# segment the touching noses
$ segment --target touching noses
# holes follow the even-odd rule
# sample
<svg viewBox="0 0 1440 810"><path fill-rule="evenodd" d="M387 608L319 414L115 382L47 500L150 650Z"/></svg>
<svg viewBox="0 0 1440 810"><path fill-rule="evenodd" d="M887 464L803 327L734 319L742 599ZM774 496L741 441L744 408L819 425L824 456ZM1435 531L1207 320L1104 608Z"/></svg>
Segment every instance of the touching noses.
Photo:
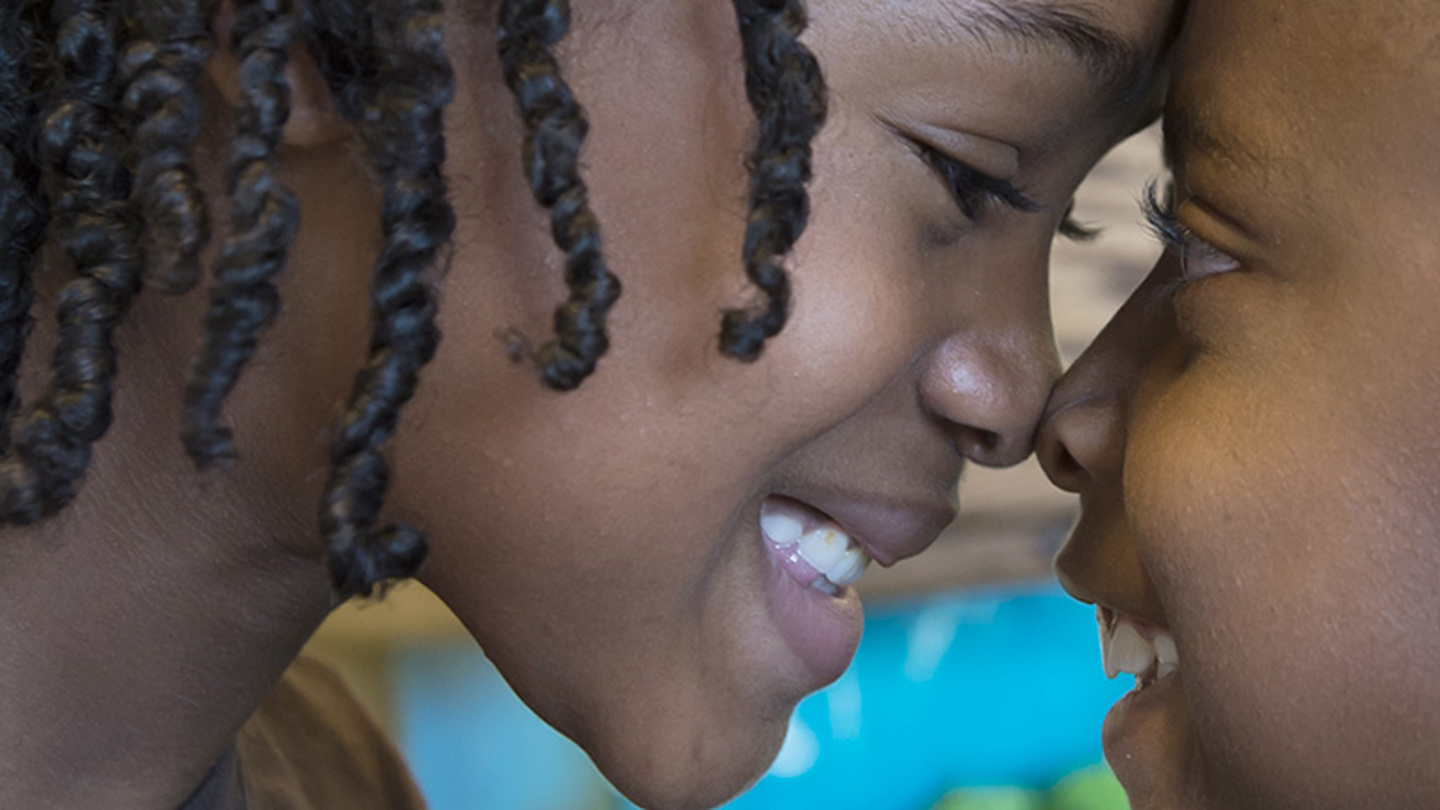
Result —
<svg viewBox="0 0 1440 810"><path fill-rule="evenodd" d="M1050 390L1059 375L1059 359L1048 323L1041 327L1016 323L1010 331L992 335L990 340L977 340L977 334L965 331L951 336L933 350L922 369L921 396L929 411L947 422L958 453L984 466L1004 467L1023 461L1032 451L1035 432Z"/></svg>
<svg viewBox="0 0 1440 810"><path fill-rule="evenodd" d="M1138 289L1054 388L1036 438L1036 454L1053 484L1067 491L1081 493L1097 487L1112 488L1120 485L1126 437L1122 417L1128 406L1123 404L1135 390L1145 369L1170 350L1173 339L1173 325L1168 307L1155 306L1155 296L1163 293L1166 281L1178 270L1164 260Z"/></svg>

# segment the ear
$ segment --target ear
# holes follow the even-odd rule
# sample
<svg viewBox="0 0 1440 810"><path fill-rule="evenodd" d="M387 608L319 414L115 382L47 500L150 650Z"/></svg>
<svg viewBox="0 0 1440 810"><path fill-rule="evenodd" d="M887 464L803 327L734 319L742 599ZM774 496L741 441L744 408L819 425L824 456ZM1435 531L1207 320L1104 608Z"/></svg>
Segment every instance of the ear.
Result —
<svg viewBox="0 0 1440 810"><path fill-rule="evenodd" d="M300 42L289 47L286 76L290 89L290 114L283 131L283 144L303 148L322 146L348 138L352 129L339 113L324 79L309 52ZM233 13L227 2L215 19L217 49L207 65L207 73L226 102L233 105L240 101L239 63L227 44Z"/></svg>

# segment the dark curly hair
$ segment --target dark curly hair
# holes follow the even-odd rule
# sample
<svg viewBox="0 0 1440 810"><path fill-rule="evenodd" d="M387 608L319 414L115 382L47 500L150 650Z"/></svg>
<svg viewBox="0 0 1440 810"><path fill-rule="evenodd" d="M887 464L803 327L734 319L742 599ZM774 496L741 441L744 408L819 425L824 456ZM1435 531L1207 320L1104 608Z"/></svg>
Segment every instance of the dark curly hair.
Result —
<svg viewBox="0 0 1440 810"><path fill-rule="evenodd" d="M35 149L41 169L55 180L51 203L52 232L76 274L61 292L56 313L59 334L48 390L10 425L13 448L0 466L0 489L5 517L13 523L28 523L57 512L73 499L80 479L88 466L92 444L104 434L112 419L113 383L117 362L112 333L125 316L140 285L139 218L130 197L131 178L123 148L123 136L112 112L117 105L117 15L113 6L100 0L61 0L50 5L49 21L54 30L53 65L42 65L53 71L51 99L34 124ZM0 96L25 90L5 87Z"/></svg>
<svg viewBox="0 0 1440 810"><path fill-rule="evenodd" d="M609 344L605 327L606 315L621 294L620 281L608 270L602 254L599 223L589 205L587 188L579 174L580 151L589 128L585 115L562 75L551 49L569 29L570 13L568 0L518 0L501 4L499 50L505 81L515 96L526 130L522 156L529 184L538 203L551 211L554 241L566 255L565 278L571 297L554 312L555 339L540 349L535 358L545 383L558 390L572 390L591 374Z"/></svg>
<svg viewBox="0 0 1440 810"><path fill-rule="evenodd" d="M744 243L744 261L747 277L763 294L763 300L745 309L735 309L725 312L720 339L723 352L740 360L753 361L759 356L767 340L782 331L789 313L790 287L783 260L805 229L810 211L806 185L811 178L811 142L824 123L827 112L826 90L820 68L810 51L798 40L807 23L804 0L733 0L740 23L746 66L746 93L760 122L758 141L749 158L751 173L750 210Z"/></svg>
<svg viewBox="0 0 1440 810"><path fill-rule="evenodd" d="M117 354L111 337L143 286L174 295L194 287L211 228L192 155L204 118L200 80L215 43L216 0L8 0L0 10L0 417L0 521L22 525L55 513L72 501L89 464L91 448L110 425ZM235 0L226 43L240 66L225 180L230 223L213 269L203 341L184 390L183 445L200 469L235 457L232 434L222 424L222 407L281 306L276 284L300 225L297 201L279 180L279 143L291 106L285 69L293 47L308 48L342 116L353 125L381 193L380 216L384 239L371 282L372 329L367 356L335 433L320 519L336 594L370 594L378 584L415 573L426 552L426 538L412 526L378 526L389 473L383 450L437 345L436 302L429 268L442 259L456 220L446 195L443 114L454 90L440 0ZM532 354L545 385L572 390L592 374L609 345L605 322L622 289L603 257L601 230L582 175L582 151L589 126L583 108L562 75L554 50L571 26L568 0L497 0L500 63L525 125L522 163L537 203L548 209L570 296L554 312L554 338ZM759 121L750 158L750 212L741 258L760 299L724 315L720 346L728 356L752 361L784 325L791 298L784 260L806 226L812 140L826 118L825 86L817 62L799 38L807 23L803 0L733 0L744 51L747 96ZM59 333L48 389L21 410L16 381L33 303L31 269L51 239L74 269L55 306Z"/></svg>
<svg viewBox="0 0 1440 810"><path fill-rule="evenodd" d="M208 215L191 160L192 148L201 130L203 109L196 81L214 49L212 18L219 0L158 0L154 2L129 1L126 9L127 25L133 37L122 50L120 67L121 101L135 166L136 195L146 226L141 235L147 285L175 295L190 290L200 277L199 255L209 238Z"/></svg>
<svg viewBox="0 0 1440 810"><path fill-rule="evenodd" d="M0 8L0 87L5 91L0 93L0 452L9 452L9 418L17 403L16 376L23 353L33 295L30 271L34 256L44 238L48 221L48 207L40 189L40 169L32 156L31 135L38 110L36 53L41 50L37 41L36 2L14 2Z"/></svg>
<svg viewBox="0 0 1440 810"><path fill-rule="evenodd" d="M230 231L214 268L202 348L194 360L185 389L185 412L182 436L186 450L200 469L235 456L231 432L220 424L221 407L257 347L259 335L278 314L280 303L274 280L283 268L298 227L298 202L279 180L276 153L289 112L290 90L284 74L290 45L295 41L298 22L287 0L236 0L230 45L239 63L240 98L235 110L235 126L226 178L229 196Z"/></svg>

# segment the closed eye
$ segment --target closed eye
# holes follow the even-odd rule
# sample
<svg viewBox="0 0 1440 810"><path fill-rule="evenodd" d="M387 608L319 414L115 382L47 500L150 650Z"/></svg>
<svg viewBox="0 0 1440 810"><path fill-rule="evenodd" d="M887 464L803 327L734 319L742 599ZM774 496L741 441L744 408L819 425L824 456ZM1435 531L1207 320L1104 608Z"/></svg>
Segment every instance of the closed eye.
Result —
<svg viewBox="0 0 1440 810"><path fill-rule="evenodd" d="M1157 192L1157 184L1153 181L1147 186L1142 206L1143 212L1151 230L1168 252L1180 259L1183 284L1193 283L1201 278L1240 269L1239 261L1197 235L1180 219L1173 185L1168 183L1162 199Z"/></svg>
<svg viewBox="0 0 1440 810"><path fill-rule="evenodd" d="M1073 242L1079 243L1092 242L1102 234L1101 228L1083 223L1075 217L1074 211L1076 203L1073 198L1065 209L1058 231L1061 236Z"/></svg>
<svg viewBox="0 0 1440 810"><path fill-rule="evenodd" d="M979 220L987 208L997 205L1028 213L1040 210L1040 206L1008 181L985 174L968 165L946 155L921 141L909 140L919 155L937 174L944 181L954 200L964 215L973 222Z"/></svg>

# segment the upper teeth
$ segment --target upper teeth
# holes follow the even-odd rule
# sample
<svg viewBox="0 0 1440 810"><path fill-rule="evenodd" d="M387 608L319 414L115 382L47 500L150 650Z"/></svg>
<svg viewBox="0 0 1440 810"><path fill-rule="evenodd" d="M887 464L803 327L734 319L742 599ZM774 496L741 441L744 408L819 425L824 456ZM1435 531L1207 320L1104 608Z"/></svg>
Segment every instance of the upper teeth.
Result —
<svg viewBox="0 0 1440 810"><path fill-rule="evenodd" d="M1138 624L1127 618L1098 607L1097 613L1100 629L1103 663L1107 677L1113 679L1123 672L1139 677L1151 672L1153 668L1156 680L1163 679L1179 668L1178 652L1173 637L1169 632L1155 628L1148 628L1150 637L1148 641Z"/></svg>
<svg viewBox="0 0 1440 810"><path fill-rule="evenodd" d="M820 526L806 531L799 517L776 510L768 510L761 516L761 528L767 538L780 549L794 547L798 556L816 570L832 586L848 586L858 581L872 558L844 532L833 525ZM834 589L822 587L827 583L817 582L817 587L829 591Z"/></svg>

